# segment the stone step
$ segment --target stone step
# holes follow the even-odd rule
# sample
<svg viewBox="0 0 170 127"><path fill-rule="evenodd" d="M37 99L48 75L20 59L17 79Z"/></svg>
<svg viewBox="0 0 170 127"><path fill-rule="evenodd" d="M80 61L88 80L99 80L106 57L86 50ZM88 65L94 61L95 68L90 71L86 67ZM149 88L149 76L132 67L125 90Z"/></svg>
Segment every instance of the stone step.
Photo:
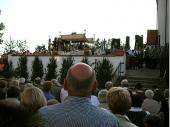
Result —
<svg viewBox="0 0 170 127"><path fill-rule="evenodd" d="M153 77L146 77L142 76L144 77L139 76L141 77L133 76L127 76L126 79L128 80L129 84L130 87L134 87L136 84L137 83L141 83L143 87L148 88L152 88L153 85L157 85L158 87L163 88L164 86L165 85L163 80L162 79L158 77L159 78Z"/></svg>

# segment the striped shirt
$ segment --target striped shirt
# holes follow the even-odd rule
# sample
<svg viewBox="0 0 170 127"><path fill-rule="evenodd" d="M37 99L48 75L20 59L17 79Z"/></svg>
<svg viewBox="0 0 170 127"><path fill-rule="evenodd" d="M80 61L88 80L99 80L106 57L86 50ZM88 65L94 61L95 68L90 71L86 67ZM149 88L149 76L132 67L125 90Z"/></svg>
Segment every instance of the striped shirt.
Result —
<svg viewBox="0 0 170 127"><path fill-rule="evenodd" d="M114 115L103 110L97 107L92 105L90 101L90 98L86 97L78 97L68 96L63 103L56 105L49 106L41 108L39 111L43 118L45 122L45 127L119 127L119 123L117 119Z"/></svg>

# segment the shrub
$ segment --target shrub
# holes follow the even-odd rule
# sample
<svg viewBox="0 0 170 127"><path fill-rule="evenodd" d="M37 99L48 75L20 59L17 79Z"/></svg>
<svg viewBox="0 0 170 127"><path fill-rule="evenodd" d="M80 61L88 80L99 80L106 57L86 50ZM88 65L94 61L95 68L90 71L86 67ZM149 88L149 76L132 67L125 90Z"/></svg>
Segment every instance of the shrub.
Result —
<svg viewBox="0 0 170 127"><path fill-rule="evenodd" d="M48 60L50 61L47 66L47 73L45 79L45 80L49 80L54 79L57 77L57 72L56 68L57 70L57 65L56 61L54 57L52 57Z"/></svg>
<svg viewBox="0 0 170 127"><path fill-rule="evenodd" d="M104 59L101 61L97 61L95 62L95 66L94 70L96 71L96 76L98 83L98 88L101 89L105 88L105 84L107 81L111 81L112 80L113 70L113 66L110 61L106 58L102 58Z"/></svg>
<svg viewBox="0 0 170 127"><path fill-rule="evenodd" d="M28 74L27 65L27 57L25 56L21 56L18 60L17 66L18 64L18 66L16 70L16 75L20 77L24 77L26 80L28 78Z"/></svg>
<svg viewBox="0 0 170 127"><path fill-rule="evenodd" d="M41 60L40 60L38 56L36 56L32 64L32 74L31 79L33 82L35 78L38 77L42 78L44 73L43 69L43 65Z"/></svg>
<svg viewBox="0 0 170 127"><path fill-rule="evenodd" d="M73 65L74 59L75 58L69 57L65 58L64 58L62 62L62 66L60 70L60 76L59 80L60 84L63 84L64 82L64 80L67 74L68 69Z"/></svg>

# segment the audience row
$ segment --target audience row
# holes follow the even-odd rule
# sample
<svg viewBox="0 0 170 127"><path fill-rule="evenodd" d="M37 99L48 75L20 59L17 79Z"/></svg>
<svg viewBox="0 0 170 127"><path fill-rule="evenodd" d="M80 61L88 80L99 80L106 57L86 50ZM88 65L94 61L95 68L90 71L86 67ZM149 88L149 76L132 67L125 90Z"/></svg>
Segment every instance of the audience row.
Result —
<svg viewBox="0 0 170 127"><path fill-rule="evenodd" d="M143 91L141 88L140 84L137 84L135 90L128 89L128 82L126 79L122 80L120 87L113 87L113 83L110 81L106 82L105 89L102 89L97 92L97 84L95 72L91 67L83 63L79 63L72 66L67 73L63 86L59 84L55 78L50 81L41 82L41 79L37 77L34 83L25 83L25 78L19 78L21 79L8 82L0 79L0 126L7 127L18 127L22 126L27 127L58 127L62 126L67 127L109 127L113 126L116 127L162 127L169 127L169 92L167 88L164 92L164 98L157 97L159 90L157 89L152 90L150 89Z"/></svg>

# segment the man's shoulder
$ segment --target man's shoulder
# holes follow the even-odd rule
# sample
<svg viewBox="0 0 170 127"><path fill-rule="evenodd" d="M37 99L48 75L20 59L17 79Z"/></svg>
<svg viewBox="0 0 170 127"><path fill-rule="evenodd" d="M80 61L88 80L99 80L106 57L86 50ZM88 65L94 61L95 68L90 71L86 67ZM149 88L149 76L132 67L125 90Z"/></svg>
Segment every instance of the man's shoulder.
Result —
<svg viewBox="0 0 170 127"><path fill-rule="evenodd" d="M51 113L53 113L56 109L57 111L57 107L61 104L53 104L55 105L51 105L44 107L40 108L39 111L40 114L46 114L44 115Z"/></svg>
<svg viewBox="0 0 170 127"><path fill-rule="evenodd" d="M60 125L72 123L76 118L76 122L79 124L80 123L87 124L91 123L93 125L92 121L95 122L96 125L113 126L114 125L115 127L119 127L119 123L116 117L111 113L96 107L92 105L85 105L88 107L78 108L74 108L69 105L70 106L68 106L64 104L57 104L59 105L55 105L42 108L39 111L42 116L48 124L52 124L54 120L55 121L61 120L57 123ZM88 121L88 123L86 123L82 122L84 121ZM83 119L83 121L81 120ZM83 110L84 109L86 110ZM63 118L65 119L62 119Z"/></svg>
<svg viewBox="0 0 170 127"><path fill-rule="evenodd" d="M90 113L94 116L95 116L95 120L100 120L98 121L102 120L105 124L105 121L107 123L119 125L118 122L118 120L114 114L113 114L108 110L103 109L98 107L95 107L97 108Z"/></svg>

